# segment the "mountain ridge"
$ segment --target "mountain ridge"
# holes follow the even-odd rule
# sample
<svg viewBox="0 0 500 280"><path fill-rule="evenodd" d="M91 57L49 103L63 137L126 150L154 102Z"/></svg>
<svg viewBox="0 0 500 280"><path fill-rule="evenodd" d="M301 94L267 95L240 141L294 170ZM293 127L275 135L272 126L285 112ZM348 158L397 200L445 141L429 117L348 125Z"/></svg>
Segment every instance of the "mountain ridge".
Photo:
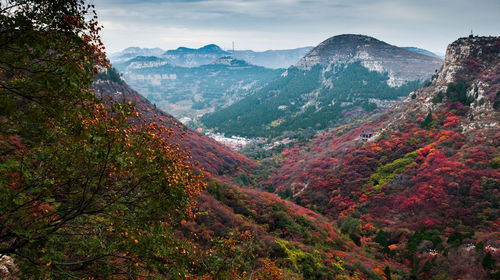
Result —
<svg viewBox="0 0 500 280"><path fill-rule="evenodd" d="M435 57L442 59L444 59L444 55L440 55L436 53L429 51L428 50L416 47L401 47L401 48L416 52Z"/></svg>
<svg viewBox="0 0 500 280"><path fill-rule="evenodd" d="M178 47L177 49L169 50L164 50L160 48L151 48L129 47L121 51L110 54L110 58L113 63L121 63L138 56L156 56L165 59L170 63L178 66L189 67L195 67L209 63L223 56L232 56L238 59L245 60L252 64L274 69L286 68L294 64L308 52L313 47L303 47L292 49L258 51L246 50L225 50L214 44L210 44L199 48Z"/></svg>
<svg viewBox="0 0 500 280"><path fill-rule="evenodd" d="M220 132L236 135L276 137L288 132L303 129L319 130L368 117L376 108L385 109L406 96L423 82L423 78L430 78L442 61L436 58L395 47L368 36L347 34L332 37L324 41L312 50L296 64L288 69L279 77L271 81L251 95L219 111L205 115L200 119L206 126ZM412 71L414 65L418 66Z"/></svg>
<svg viewBox="0 0 500 280"><path fill-rule="evenodd" d="M209 44L204 46L197 49L194 48L180 47L174 50L168 50L163 54L166 55L171 55L187 53L201 53L199 54L208 53L219 53L225 55L229 54L229 52L225 51L221 48L218 46L214 44Z"/></svg>

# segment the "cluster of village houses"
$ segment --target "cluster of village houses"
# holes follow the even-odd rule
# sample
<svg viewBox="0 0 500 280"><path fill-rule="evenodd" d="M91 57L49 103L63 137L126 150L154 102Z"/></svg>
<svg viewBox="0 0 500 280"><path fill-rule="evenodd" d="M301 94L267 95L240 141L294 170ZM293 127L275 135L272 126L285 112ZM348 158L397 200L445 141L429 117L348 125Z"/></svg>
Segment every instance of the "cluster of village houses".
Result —
<svg viewBox="0 0 500 280"><path fill-rule="evenodd" d="M252 143L266 143L267 139L262 137L254 138L249 138L237 136L233 136L227 137L222 133L218 133L206 132L205 135L217 141L218 142L223 144L233 150L239 150L248 145ZM290 138L286 138L281 140L270 143L264 144L263 148L268 150L276 147L280 145L288 144L294 141Z"/></svg>

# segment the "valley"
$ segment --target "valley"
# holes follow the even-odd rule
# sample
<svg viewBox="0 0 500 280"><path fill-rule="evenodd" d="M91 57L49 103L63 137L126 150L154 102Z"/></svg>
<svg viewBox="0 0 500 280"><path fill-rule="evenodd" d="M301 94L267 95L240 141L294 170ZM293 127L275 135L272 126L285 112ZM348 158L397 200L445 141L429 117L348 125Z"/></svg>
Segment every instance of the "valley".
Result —
<svg viewBox="0 0 500 280"><path fill-rule="evenodd" d="M146 43L106 55L93 1L0 1L0 127L0 279L60 279L347 280L500 280L500 37L471 35L449 41L444 57L418 47L401 47L361 34L330 34L316 46L258 51L226 49L208 41L198 48L186 47L208 38L219 44L233 38L221 31L252 23L248 33L234 32L231 36L256 36L254 44L300 42L307 46L312 39L296 39L309 33L323 37L320 26L309 26L311 6L319 18L324 11L351 10L350 4L284 3L278 3L224 2L223 9L212 10L217 1L145 2L133 7L134 0L103 11L106 16L122 17L138 6L135 16L125 18L144 29L143 39L153 33L155 40ZM158 21L164 11L180 8L176 19L183 22L183 27L145 29L146 21ZM191 20L207 20L200 36L164 36L160 31L188 33ZM273 25L273 18L282 13L295 19L292 26ZM216 29L218 18L232 13L241 21L224 22L224 29ZM126 26L103 21L117 34ZM414 45L414 41L392 40L399 45ZM153 13L141 14L143 8L154 9ZM287 9L294 5L301 6L303 11ZM269 35L273 28L284 29Z"/></svg>
<svg viewBox="0 0 500 280"><path fill-rule="evenodd" d="M125 62L114 65L129 83L142 92L148 99L159 107L171 113L178 118L187 122L215 109L227 106L247 95L279 74L281 70L268 69L260 66L250 65L244 61L225 56L215 59L208 64L190 68L168 64L167 60L157 57L149 57L139 56Z"/></svg>
<svg viewBox="0 0 500 280"><path fill-rule="evenodd" d="M489 279L494 270L478 270L480 259L500 246L495 228L498 222L498 185L500 174L497 170L499 121L498 100L500 44L497 37L475 37L459 39L448 47L444 63L439 58L398 50L402 54L394 56L395 48L370 37L354 35L343 35L330 38L276 78L234 104L200 118L205 125L213 123L214 131L223 131L235 136L206 132L207 136L257 161L251 169L241 170L234 183L241 185L239 192L273 193L275 199L295 204L321 215L340 231L334 234L346 236L354 245L378 259L382 258L390 263L379 269L381 275L395 279L406 279L406 272L423 279L428 275L446 274L455 277L465 274L466 279ZM359 40L372 43L364 46L372 52L371 56L348 51L359 48ZM220 200L220 186L208 190ZM342 49L346 54L339 56L339 46L333 49L329 45L346 44ZM478 251L475 244L488 244L488 250ZM293 221L289 221L285 231L295 232ZM304 279L315 279L320 276L304 275ZM230 206L236 213L248 211ZM412 59L413 63L406 65L399 64ZM213 122L216 116L223 116L219 122ZM468 260L466 265L457 253ZM405 266L396 269L395 262ZM356 259L364 258L357 252ZM413 58L400 58L405 55Z"/></svg>

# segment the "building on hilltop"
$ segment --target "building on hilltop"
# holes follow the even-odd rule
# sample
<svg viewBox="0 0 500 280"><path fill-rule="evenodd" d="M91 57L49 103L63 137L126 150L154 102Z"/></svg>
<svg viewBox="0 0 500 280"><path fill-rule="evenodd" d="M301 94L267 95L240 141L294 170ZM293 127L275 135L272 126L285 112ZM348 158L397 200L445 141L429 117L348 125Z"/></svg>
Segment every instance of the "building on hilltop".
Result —
<svg viewBox="0 0 500 280"><path fill-rule="evenodd" d="M373 135L373 133L372 129L366 129L362 131L359 137L360 140L364 141L368 141Z"/></svg>

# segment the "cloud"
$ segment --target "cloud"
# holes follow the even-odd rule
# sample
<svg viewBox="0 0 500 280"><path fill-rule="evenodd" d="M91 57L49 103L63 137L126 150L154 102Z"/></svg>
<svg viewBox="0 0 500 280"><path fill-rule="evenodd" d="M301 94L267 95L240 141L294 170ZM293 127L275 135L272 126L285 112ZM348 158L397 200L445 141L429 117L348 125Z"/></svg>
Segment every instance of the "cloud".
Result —
<svg viewBox="0 0 500 280"><path fill-rule="evenodd" d="M346 33L366 34L396 45L412 45L442 52L448 43L461 36L466 36L472 27L477 33L488 35L496 35L500 29L497 17L500 12L500 1L494 0L422 0L418 1L408 0L142 0L98 0L95 4L104 27L103 35L105 42L111 50L118 50L132 45L153 47L172 48L188 43L192 47L218 42L229 46L234 39L241 48L265 49L290 48L317 44L331 36Z"/></svg>

